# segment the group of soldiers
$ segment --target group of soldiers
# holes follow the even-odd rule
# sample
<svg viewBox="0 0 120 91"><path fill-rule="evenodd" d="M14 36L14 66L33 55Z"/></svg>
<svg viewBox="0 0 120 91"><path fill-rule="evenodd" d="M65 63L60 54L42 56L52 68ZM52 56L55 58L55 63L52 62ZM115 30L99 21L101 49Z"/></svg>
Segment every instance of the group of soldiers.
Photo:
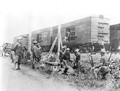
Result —
<svg viewBox="0 0 120 91"><path fill-rule="evenodd" d="M41 58L41 51L42 53L40 45L35 41L33 41L33 44L31 48L31 52L25 47L27 46L23 46L20 39L18 39L16 45L15 43L11 49L11 53L10 56L12 60L12 61L15 65L15 67L13 67L17 70L21 70L20 69L21 60L23 59L27 61L30 61L31 59L32 56L32 68L34 68L34 64L35 62L39 62ZM17 69L16 67L17 65Z"/></svg>
<svg viewBox="0 0 120 91"><path fill-rule="evenodd" d="M97 65L93 66L92 64L91 66L91 70L94 75L95 78L97 79L101 79L106 80L106 75L109 73L115 77L113 78L117 78L120 79L120 63L116 64L119 66L114 66L116 65L112 64L116 62L114 61L109 60L112 58L110 58L112 54L109 56L109 59L106 51L103 47L103 49L101 49L100 54L100 60ZM82 67L81 60L81 54L79 49L76 49L74 52L75 57L74 61L70 59L72 58L70 57L72 53L70 53L70 49L65 47L63 47L60 53L60 62L65 64L65 67L66 65L64 72L62 73L66 74L69 68L68 64L69 65L74 69L74 71L75 69L78 76L79 72L82 72L81 67ZM71 65L69 64L73 63L73 65ZM115 70L115 71L113 74L113 70ZM114 74L118 73L117 74L117 75ZM118 60L120 60L119 58ZM94 65L94 62L93 63Z"/></svg>
<svg viewBox="0 0 120 91"><path fill-rule="evenodd" d="M1 46L0 47L0 52L2 57L7 57L10 53L10 47L6 46L8 45L3 45Z"/></svg>
<svg viewBox="0 0 120 91"><path fill-rule="evenodd" d="M104 50L106 49L101 49L100 55L101 55L100 61L99 64L93 67L92 66L93 73L94 71L95 78L107 79L106 76L109 72L111 74L113 78L118 79L120 79L120 59L118 58L114 59L115 57L116 54L117 56L117 54L120 55L119 53L115 53L114 57L112 59L111 56L112 58L112 52L109 56L109 58L106 51Z"/></svg>
<svg viewBox="0 0 120 91"><path fill-rule="evenodd" d="M40 63L42 56L41 57L42 53L42 49L39 43L36 42L38 41L33 41L31 49L31 52L29 52L27 48L24 46L22 46L21 41L18 39L16 44L15 44L11 50L11 54L10 58L11 56L12 62L16 63L15 64L15 68L17 64L17 66L16 70L20 70L21 59L26 58L26 60L30 60L30 62L32 63L32 67L34 70L35 66L34 68L36 62ZM60 68L59 71L62 71L62 74L66 74L66 76L69 72L70 74L69 70L70 68L75 72L71 72L72 74L75 73L78 75L81 70L80 71L81 67L81 54L79 49L75 49L75 50L71 52L69 47L68 49L67 46L63 46L59 53L60 54L59 57L59 64ZM110 64L110 62L107 57L106 54L106 53L105 49L101 49L100 54L101 56L99 64L93 67L91 67L91 69L94 74L95 78L101 77L101 79L106 79L106 75L109 73L113 73L111 72L113 68ZM31 62L31 57L32 57L32 61ZM120 71L120 68L119 69Z"/></svg>
<svg viewBox="0 0 120 91"><path fill-rule="evenodd" d="M69 68L71 67L75 70L78 71L79 66L80 54L79 49L75 49L75 51L71 53L69 48L68 48L65 46L63 46L61 51L60 52L60 56L59 57L61 65L62 67L64 64L65 68L63 74L67 74ZM71 56L72 56L72 57L71 58Z"/></svg>

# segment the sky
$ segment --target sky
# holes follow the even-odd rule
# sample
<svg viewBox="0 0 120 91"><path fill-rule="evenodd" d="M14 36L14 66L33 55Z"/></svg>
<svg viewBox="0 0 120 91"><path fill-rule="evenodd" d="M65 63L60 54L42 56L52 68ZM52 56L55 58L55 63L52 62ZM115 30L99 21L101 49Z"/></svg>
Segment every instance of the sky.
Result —
<svg viewBox="0 0 120 91"><path fill-rule="evenodd" d="M28 33L31 31L33 31L44 28L49 27L51 27L60 24L72 21L86 17L93 15L105 15L103 16L110 19L110 24L115 24L120 23L120 15L119 11L120 7L120 1L118 0L1 0L0 3L0 45L5 42L9 42L11 43L13 42L13 38L16 36Z"/></svg>

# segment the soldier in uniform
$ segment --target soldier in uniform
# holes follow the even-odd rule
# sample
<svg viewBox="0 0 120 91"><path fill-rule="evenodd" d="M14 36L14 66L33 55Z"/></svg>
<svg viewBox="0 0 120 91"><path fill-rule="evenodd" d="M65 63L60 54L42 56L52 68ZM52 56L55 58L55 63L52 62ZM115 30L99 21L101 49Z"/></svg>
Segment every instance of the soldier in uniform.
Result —
<svg viewBox="0 0 120 91"><path fill-rule="evenodd" d="M13 46L12 46L10 54L10 57L12 61L13 64L14 61L14 57L13 59L14 53L14 51Z"/></svg>
<svg viewBox="0 0 120 91"><path fill-rule="evenodd" d="M63 58L65 66L64 74L68 74L67 73L69 67L67 66L69 66L70 58L70 50L71 49L67 48L65 54L64 52Z"/></svg>
<svg viewBox="0 0 120 91"><path fill-rule="evenodd" d="M107 60L107 56L104 54L106 53L105 49L101 49L101 54L100 52L101 55L100 64L95 67L94 68L95 77L98 78L98 74L99 75L103 78L100 79L106 79L106 75L109 71L108 63Z"/></svg>
<svg viewBox="0 0 120 91"><path fill-rule="evenodd" d="M41 49L40 44L37 44L36 47L37 47L35 53L36 57L36 61L39 62L41 59Z"/></svg>
<svg viewBox="0 0 120 91"><path fill-rule="evenodd" d="M78 70L79 66L80 54L79 49L76 49L75 52L76 59L75 62L75 66L73 67L77 70L77 74L79 72L79 68Z"/></svg>
<svg viewBox="0 0 120 91"><path fill-rule="evenodd" d="M21 43L21 39L20 37L17 41L17 42L14 47L15 54L17 59L17 62L15 64L17 63L17 69L15 70L20 70L20 66L21 60L23 57L23 48Z"/></svg>
<svg viewBox="0 0 120 91"><path fill-rule="evenodd" d="M61 51L60 52L60 57L59 55L60 62L63 62L63 57L66 51L66 46L63 46Z"/></svg>
<svg viewBox="0 0 120 91"><path fill-rule="evenodd" d="M32 62L32 67L34 70L34 64L36 60L36 55L37 45L37 41L33 41L32 52L33 59Z"/></svg>

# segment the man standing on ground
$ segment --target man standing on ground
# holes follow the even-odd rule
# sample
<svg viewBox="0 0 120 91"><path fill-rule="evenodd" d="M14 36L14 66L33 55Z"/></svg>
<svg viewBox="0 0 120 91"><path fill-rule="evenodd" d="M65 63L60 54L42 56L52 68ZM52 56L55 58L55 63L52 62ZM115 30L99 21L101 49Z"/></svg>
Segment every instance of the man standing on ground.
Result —
<svg viewBox="0 0 120 91"><path fill-rule="evenodd" d="M35 46L37 47L36 50L35 54L36 56L36 60L38 63L41 59L41 48L39 43Z"/></svg>
<svg viewBox="0 0 120 91"><path fill-rule="evenodd" d="M17 69L15 70L20 70L20 66L21 60L23 56L23 48L21 43L21 39L20 37L17 41L17 42L14 47L15 54L17 58L18 59L16 63L17 63Z"/></svg>
<svg viewBox="0 0 120 91"><path fill-rule="evenodd" d="M32 69L34 69L34 64L36 60L36 56L37 46L37 41L33 41L32 52L33 57L32 64Z"/></svg>

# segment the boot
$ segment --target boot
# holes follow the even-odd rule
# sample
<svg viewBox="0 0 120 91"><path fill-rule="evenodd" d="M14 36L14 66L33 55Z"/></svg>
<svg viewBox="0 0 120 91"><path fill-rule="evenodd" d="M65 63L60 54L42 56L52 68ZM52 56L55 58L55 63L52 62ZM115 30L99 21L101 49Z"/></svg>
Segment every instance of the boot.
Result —
<svg viewBox="0 0 120 91"><path fill-rule="evenodd" d="M32 69L35 69L35 67L33 63L32 64Z"/></svg>
<svg viewBox="0 0 120 91"><path fill-rule="evenodd" d="M18 64L18 68L15 70L20 70L20 64Z"/></svg>

